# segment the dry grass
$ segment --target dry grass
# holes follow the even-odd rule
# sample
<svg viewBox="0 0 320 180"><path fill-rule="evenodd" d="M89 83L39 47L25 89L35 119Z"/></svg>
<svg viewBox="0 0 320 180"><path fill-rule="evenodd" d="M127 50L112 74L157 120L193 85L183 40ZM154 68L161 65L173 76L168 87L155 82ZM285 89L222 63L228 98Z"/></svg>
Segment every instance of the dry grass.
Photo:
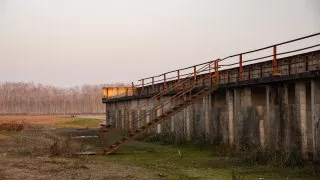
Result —
<svg viewBox="0 0 320 180"><path fill-rule="evenodd" d="M96 119L95 116L91 116L93 117L88 116L84 116L84 118L79 117L72 117L67 115L63 116L64 115L54 116L23 116L10 115L6 116L0 116L0 125L5 124L5 126L10 128L5 128L1 129L1 125L0 130L14 130L17 128L11 127L8 126L13 125L17 127L18 124L23 124L26 129L27 127L25 126L31 126L29 125L36 126L34 125L49 127L99 127L99 124L104 120ZM22 126L18 128L16 129L18 129L22 127Z"/></svg>
<svg viewBox="0 0 320 180"><path fill-rule="evenodd" d="M78 158L73 157L74 153L79 151L82 147L78 143L67 137L59 137L56 131L47 131L40 128L39 129L27 130L19 132L0 131L0 179L18 180L23 179L27 180L40 179L93 179L103 180L106 179L154 179L155 175L144 169L127 165L120 165L116 163L112 163L97 161L93 161L86 157Z"/></svg>
<svg viewBox="0 0 320 180"><path fill-rule="evenodd" d="M58 117L56 116L17 116L11 115L13 116L0 116L0 123L9 123L13 122L18 123L22 123L39 124L55 124L58 119ZM61 117L67 117L65 116L58 116Z"/></svg>
<svg viewBox="0 0 320 180"><path fill-rule="evenodd" d="M0 123L0 130L11 131L22 131L25 127L26 126L22 123L9 122L5 123Z"/></svg>

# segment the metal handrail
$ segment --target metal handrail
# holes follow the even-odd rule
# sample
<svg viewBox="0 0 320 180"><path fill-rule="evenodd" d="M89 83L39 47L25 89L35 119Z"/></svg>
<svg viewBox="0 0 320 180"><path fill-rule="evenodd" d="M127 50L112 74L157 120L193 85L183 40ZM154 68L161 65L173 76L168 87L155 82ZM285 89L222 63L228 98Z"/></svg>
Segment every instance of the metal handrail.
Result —
<svg viewBox="0 0 320 180"><path fill-rule="evenodd" d="M305 39L306 39L320 35L320 31L319 33L315 33L307 36L302 37L287 41L271 45L261 48L245 52L232 55L225 57L219 60L218 61L218 62L222 62L230 58L231 58L260 51L265 50L271 48L275 48L282 45L287 44ZM221 66L228 66L237 65L239 64L242 68L242 64L245 63L270 57L280 55L296 52L312 48L320 46L320 44L318 44L316 45L310 46L308 47L290 51L282 53L275 53L272 55L256 58L250 60L246 60L241 62L237 62L237 63L218 65ZM149 77L138 80L139 82L149 80L153 78L157 78L163 76L167 74L185 70L200 66L208 63L211 62L211 61L207 62L206 62L198 64L184 68L170 71L163 73L159 75ZM145 85L149 85L153 82L148 82L144 84L138 84L138 86L137 87ZM157 80L156 82L164 82L164 79L159 79L161 80ZM181 74L180 77L182 76ZM175 78L170 78L173 79Z"/></svg>

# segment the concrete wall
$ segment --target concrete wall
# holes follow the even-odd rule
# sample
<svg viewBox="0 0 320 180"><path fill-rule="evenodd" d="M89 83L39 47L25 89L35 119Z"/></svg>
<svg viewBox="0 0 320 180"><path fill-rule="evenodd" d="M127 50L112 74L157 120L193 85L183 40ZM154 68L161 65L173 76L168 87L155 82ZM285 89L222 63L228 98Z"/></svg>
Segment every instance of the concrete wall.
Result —
<svg viewBox="0 0 320 180"><path fill-rule="evenodd" d="M184 140L190 140L194 141L205 140L209 143L223 142L241 148L245 146L261 146L265 148L280 149L284 148L289 149L295 146L299 148L305 158L319 159L320 155L320 80L318 75L312 78L308 77L291 79L292 80L272 81L263 83L243 84L240 86L226 86L199 100L175 115L165 122L150 130L149 133L167 134L174 137L177 141ZM126 132L130 132L150 121L181 102L187 97L185 96L173 102L167 97L151 101L147 99L128 99L120 101L111 101L107 103L107 123ZM285 58L279 61L279 69L281 74L293 74L300 73L312 70L320 69L320 51L312 53ZM252 65L248 68L244 68L245 79L269 77L272 70L272 66L269 62ZM232 74L237 74L235 69L222 75L220 81L225 82L235 82L237 77ZM151 110L166 102L170 102L163 107L156 110Z"/></svg>
<svg viewBox="0 0 320 180"><path fill-rule="evenodd" d="M208 143L224 142L225 143L234 144L239 148L246 146L259 145L270 148L290 148L294 146L299 147L306 158L317 158L312 154L320 154L320 79L313 79L311 80L301 80L292 82L264 85L233 88L217 91L207 96L176 114L167 121L151 130L149 132L160 133L174 134L175 138L195 141L201 139L205 138ZM168 103L166 106L155 111L149 110L159 105L159 101L151 102L144 99L139 99L110 103L107 108L108 120L112 126L127 132L134 130L173 107L183 100L182 98L178 101ZM147 106L137 111L136 108L148 102ZM167 97L160 100L162 102L169 102L169 98ZM135 122L138 118L141 121Z"/></svg>

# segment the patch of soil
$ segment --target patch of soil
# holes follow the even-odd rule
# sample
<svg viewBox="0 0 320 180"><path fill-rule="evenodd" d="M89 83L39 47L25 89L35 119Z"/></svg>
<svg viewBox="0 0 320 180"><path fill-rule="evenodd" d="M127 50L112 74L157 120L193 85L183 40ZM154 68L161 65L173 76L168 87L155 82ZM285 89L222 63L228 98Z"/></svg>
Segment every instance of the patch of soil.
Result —
<svg viewBox="0 0 320 180"><path fill-rule="evenodd" d="M152 174L144 172L142 168L123 165L107 163L102 164L97 162L93 162L76 159L59 158L39 157L33 158L25 157L21 157L17 158L0 154L0 179L20 180L21 179L27 180L40 179L50 179L54 180L69 179L95 179L99 180L110 179L157 179L156 174Z"/></svg>

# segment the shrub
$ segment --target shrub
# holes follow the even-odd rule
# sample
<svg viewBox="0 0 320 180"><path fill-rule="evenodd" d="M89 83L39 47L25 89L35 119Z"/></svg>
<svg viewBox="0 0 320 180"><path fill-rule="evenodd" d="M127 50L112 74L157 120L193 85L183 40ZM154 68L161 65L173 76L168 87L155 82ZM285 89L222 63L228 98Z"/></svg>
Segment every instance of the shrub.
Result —
<svg viewBox="0 0 320 180"><path fill-rule="evenodd" d="M24 124L20 123L11 122L9 123L1 123L0 126L0 130L13 131L20 131L24 130Z"/></svg>

